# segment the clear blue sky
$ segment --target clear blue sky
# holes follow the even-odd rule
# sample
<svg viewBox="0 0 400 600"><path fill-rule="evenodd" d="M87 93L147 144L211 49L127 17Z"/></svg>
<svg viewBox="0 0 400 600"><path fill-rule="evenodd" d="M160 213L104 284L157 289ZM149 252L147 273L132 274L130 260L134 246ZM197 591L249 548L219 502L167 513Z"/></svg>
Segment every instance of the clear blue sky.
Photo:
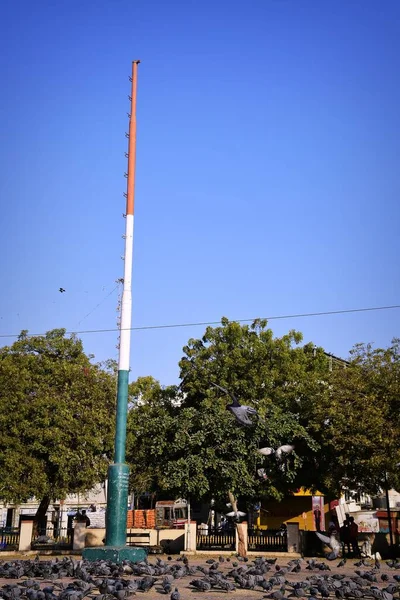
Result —
<svg viewBox="0 0 400 600"><path fill-rule="evenodd" d="M123 271L123 252L126 131L131 60L140 58L138 112L137 184L135 224L133 325L138 326L242 318L396 304L400 303L399 246L400 136L400 1L363 0L214 0L111 0L40 0L34 3L23 0L1 4L1 69L0 122L1 266L0 333L41 332L58 326L73 330L111 328L116 324L117 291L108 296ZM399 333L400 310L270 322L276 336L296 327L310 340L343 357L355 342L367 341L386 346ZM205 327L137 332L132 335L132 378L150 373L166 384L177 381L179 357L188 338L201 336ZM82 335L86 349L100 360L116 356L117 333ZM1 338L0 343L12 343L12 338Z"/></svg>

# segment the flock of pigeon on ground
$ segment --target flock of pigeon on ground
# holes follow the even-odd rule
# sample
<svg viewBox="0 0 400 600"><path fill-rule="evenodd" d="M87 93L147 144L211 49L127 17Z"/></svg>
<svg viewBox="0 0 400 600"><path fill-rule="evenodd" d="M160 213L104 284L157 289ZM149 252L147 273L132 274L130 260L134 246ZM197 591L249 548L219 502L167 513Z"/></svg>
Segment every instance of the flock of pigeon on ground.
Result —
<svg viewBox="0 0 400 600"><path fill-rule="evenodd" d="M0 587L0 598L7 600L114 600L128 600L138 592L147 592L152 589L164 595L169 595L170 600L183 600L192 592L213 592L231 592L243 590L247 599L254 592L261 592L264 596L255 596L276 600L291 598L306 600L318 600L322 598L352 599L397 600L400 596L400 566L400 562L388 561L382 570L380 561L370 562L363 560L355 564L355 572L350 574L340 573L340 569L346 564L346 558L335 565L313 559L292 559L284 566L278 566L276 558L257 557L253 561L240 557L208 559L204 565L191 565L189 559L184 556L174 560L170 557L164 561L157 556L155 564L147 560L136 563L127 561L117 564L110 561L94 561L76 560L70 557L48 560L17 560L0 562L0 578L19 580ZM303 574L294 578L290 574L297 574Z"/></svg>

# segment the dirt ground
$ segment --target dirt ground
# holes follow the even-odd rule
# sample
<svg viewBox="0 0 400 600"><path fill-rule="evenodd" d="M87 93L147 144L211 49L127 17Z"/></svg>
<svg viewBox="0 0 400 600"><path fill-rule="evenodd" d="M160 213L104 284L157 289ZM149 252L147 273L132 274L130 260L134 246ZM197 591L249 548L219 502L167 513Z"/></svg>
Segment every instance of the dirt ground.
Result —
<svg viewBox="0 0 400 600"><path fill-rule="evenodd" d="M194 589L189 586L190 581L195 578L202 578L203 574L199 572L194 576L189 576L175 580L173 586L178 588L181 595L181 600L230 600L234 598L238 599L259 600L267 593L261 589L251 590L236 589L233 593L220 590L214 590L204 593ZM301 581L314 574L320 575L340 573L349 576L354 576L357 568L354 564L357 560L348 560L345 566L338 568L339 560L330 562L318 557L317 563L326 562L332 571L306 570L306 558L301 563L301 571L297 573L288 573L285 578L291 582ZM380 571L377 572L378 586L382 588L386 586L388 582L381 582L380 573L386 573L389 577L389 581L395 583L392 575L399 575L400 571L391 569L382 560ZM213 558L218 559L218 553L210 555L194 556L188 557L190 566L206 565L206 560ZM163 597L167 597L156 583L150 591L145 593L147 600L159 600ZM0 561L32 560L35 556L12 556L0 555ZM232 563L238 560L233 555L228 563L226 559L219 567L220 572L226 573L233 568ZM283 568L289 563L289 558L278 557L276 564ZM0 578L0 586L11 583L18 583L19 580ZM55 583L38 578L43 587ZM149 555L149 564L156 564L156 556ZM41 556L40 560L53 560L57 557ZM275 568L265 575L266 579L274 574ZM61 580L65 586L72 578ZM172 562L175 563L179 556L172 556ZM250 557L247 565L251 564L255 557ZM371 560L367 562L373 567L375 562ZM289 596L292 590L288 589L285 596ZM144 593L139 591L135 594L139 597ZM168 557L161 555L161 559L166 561ZM81 556L74 556L75 559L80 560ZM364 570L369 570L365 567L360 568ZM60 556L59 561L64 557Z"/></svg>

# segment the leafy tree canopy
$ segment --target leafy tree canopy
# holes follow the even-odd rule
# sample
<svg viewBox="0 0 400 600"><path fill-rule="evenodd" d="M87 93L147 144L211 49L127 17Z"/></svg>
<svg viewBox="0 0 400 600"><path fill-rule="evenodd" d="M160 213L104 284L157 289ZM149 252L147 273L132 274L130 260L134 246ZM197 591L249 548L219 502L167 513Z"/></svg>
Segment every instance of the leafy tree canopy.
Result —
<svg viewBox="0 0 400 600"><path fill-rule="evenodd" d="M314 464L320 444L309 432L308 422L318 395L325 393L323 377L328 371L328 363L324 351L311 345L301 346L302 335L294 330L281 338L274 338L265 321L256 320L251 327L223 319L220 327L208 327L202 338L189 340L180 363L182 383L180 387L163 388L151 378L141 378L132 387L135 397L142 400L130 411L129 420L128 455L132 465L132 477L147 475L146 482L150 479L153 489L169 491L171 495L189 494L196 497L226 497L228 490L249 499L263 496L279 498L307 483L319 485L314 473L309 474L309 465ZM255 407L259 415L251 428L241 428L225 407L231 400L211 383L217 383L235 394L242 403ZM296 452L281 463L270 457L260 457L256 449L265 446L277 447L285 443L294 443ZM267 479L261 479L256 472L262 467L266 469Z"/></svg>
<svg viewBox="0 0 400 600"><path fill-rule="evenodd" d="M104 479L113 442L116 385L114 377L108 372L91 362L91 357L84 353L81 341L73 336L67 338L64 329L55 329L42 336L28 336L24 330L14 344L0 349L0 446L0 497L6 501L24 501L33 496L42 500L41 509L43 513L51 500L65 497L67 493L85 491Z"/></svg>
<svg viewBox="0 0 400 600"><path fill-rule="evenodd" d="M321 441L330 465L326 470L326 485L331 489L347 488L374 494L387 485L400 490L400 340L395 339L387 349L375 349L369 344L357 344L350 353L352 359L348 368L332 371L329 383L329 391L315 408L314 422L321 432Z"/></svg>

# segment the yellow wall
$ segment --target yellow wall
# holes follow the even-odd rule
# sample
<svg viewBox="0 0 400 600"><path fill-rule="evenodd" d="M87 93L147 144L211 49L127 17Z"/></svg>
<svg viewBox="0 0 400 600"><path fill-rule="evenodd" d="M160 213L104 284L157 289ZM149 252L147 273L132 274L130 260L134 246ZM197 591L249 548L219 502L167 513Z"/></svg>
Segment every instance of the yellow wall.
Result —
<svg viewBox="0 0 400 600"><path fill-rule="evenodd" d="M312 495L319 496L323 495L318 492L313 494L307 490L303 490L279 502L275 501L264 501L261 505L260 516L258 522L260 528L265 529L278 529L284 523L299 523L299 530L315 530L312 509ZM329 502L325 501L324 504L325 530L328 525ZM306 516L306 519L303 518L303 512Z"/></svg>

